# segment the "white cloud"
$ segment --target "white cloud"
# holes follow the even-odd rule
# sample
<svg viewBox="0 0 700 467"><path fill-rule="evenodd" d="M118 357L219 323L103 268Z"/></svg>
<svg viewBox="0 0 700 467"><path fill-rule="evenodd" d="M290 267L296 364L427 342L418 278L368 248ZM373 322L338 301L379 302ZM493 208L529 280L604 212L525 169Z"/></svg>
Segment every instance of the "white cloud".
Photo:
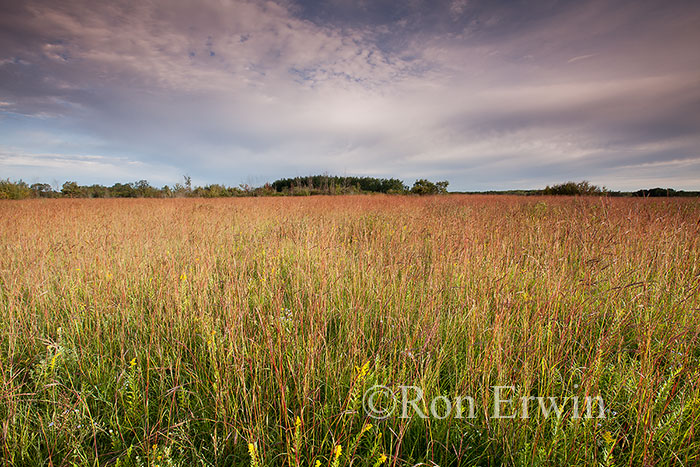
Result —
<svg viewBox="0 0 700 467"><path fill-rule="evenodd" d="M156 182L169 182L180 175L171 168L149 164L124 157L110 157L99 155L85 155L50 153L29 153L20 151L13 148L0 147L0 168L5 175L16 179L25 178L37 169L47 169L49 173L56 177L64 177L64 179L89 178L103 180L107 183L123 180L135 180L144 178L144 173L159 173L160 175L150 179Z"/></svg>
<svg viewBox="0 0 700 467"><path fill-rule="evenodd" d="M585 55L581 55L574 57L573 57L568 60L567 59L567 63L573 63L581 60L585 60L593 57L597 55L598 54L587 54Z"/></svg>

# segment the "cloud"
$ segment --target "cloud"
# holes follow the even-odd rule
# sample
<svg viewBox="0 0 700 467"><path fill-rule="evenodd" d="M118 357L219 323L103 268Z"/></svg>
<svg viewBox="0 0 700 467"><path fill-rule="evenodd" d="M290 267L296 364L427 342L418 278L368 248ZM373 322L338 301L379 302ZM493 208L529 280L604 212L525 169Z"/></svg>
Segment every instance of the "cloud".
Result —
<svg viewBox="0 0 700 467"><path fill-rule="evenodd" d="M153 166L137 160L131 160L125 157L110 157L99 155L85 155L50 153L43 153L39 154L23 152L13 148L0 147L0 170L8 176L13 176L17 179L28 179L32 182L49 179L40 179L31 175L38 169L47 169L53 178L60 177L65 180L74 180L78 178L90 179L111 185L116 178L136 181L145 170L154 174L161 173L152 178L152 181L164 183L179 175L177 171L167 167L159 166Z"/></svg>
<svg viewBox="0 0 700 467"><path fill-rule="evenodd" d="M567 63L573 63L577 61L588 59L593 57L597 55L595 54L588 54L586 55L578 55L580 56L573 57L568 60L567 59Z"/></svg>
<svg viewBox="0 0 700 467"><path fill-rule="evenodd" d="M698 155L700 127L700 60L694 50L700 8L689 3L622 3L615 7L601 1L553 6L543 2L520 7L477 1L428 3L416 0L396 7L394 2L321 2L309 3L233 0L114 2L107 4L75 0L58 3L32 0L3 5L0 15L0 133L15 149L5 154L3 167L21 175L21 166L49 176L56 171L82 170L87 182L99 176L155 179L189 173L197 183L220 182L234 184L253 178L264 180L322 171L383 176L449 178L454 188L505 188L523 183L538 186L569 179L605 180L610 187L626 185L654 163L660 180L678 169L671 161L692 161ZM684 180L700 177L697 164L687 163ZM81 154L93 154L107 159L85 159ZM25 156L61 153L62 157ZM36 131L51 137L35 139Z"/></svg>

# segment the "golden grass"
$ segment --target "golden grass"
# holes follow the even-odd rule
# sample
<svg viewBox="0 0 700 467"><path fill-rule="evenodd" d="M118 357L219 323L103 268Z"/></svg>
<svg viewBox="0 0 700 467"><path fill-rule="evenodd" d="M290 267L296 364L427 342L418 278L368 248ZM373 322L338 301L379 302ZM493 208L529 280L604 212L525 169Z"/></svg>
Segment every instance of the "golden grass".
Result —
<svg viewBox="0 0 700 467"><path fill-rule="evenodd" d="M433 197L349 196L334 197L143 200L37 200L0 202L0 408L2 455L8 465L315 465L356 465L433 463L446 465L700 465L700 443L696 436L700 414L700 308L700 202L692 200L460 196ZM420 386L428 396L472 395L477 403L476 419L369 419L361 408L362 392L372 384ZM493 386L515 386L515 396L603 397L607 411L605 419L574 420L568 411L562 418L492 419Z"/></svg>

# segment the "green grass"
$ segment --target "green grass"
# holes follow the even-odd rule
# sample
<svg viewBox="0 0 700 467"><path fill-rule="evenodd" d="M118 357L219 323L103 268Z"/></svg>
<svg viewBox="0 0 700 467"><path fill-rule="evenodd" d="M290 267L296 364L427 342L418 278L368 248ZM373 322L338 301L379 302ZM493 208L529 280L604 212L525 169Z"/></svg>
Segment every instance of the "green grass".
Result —
<svg viewBox="0 0 700 467"><path fill-rule="evenodd" d="M695 200L648 200L458 196L430 197L351 196L306 198L213 200L40 200L0 203L0 412L2 456L6 465L110 465L127 466L212 465L373 466L383 459L383 465L700 465L700 375L700 204ZM427 396L473 396L476 418L400 418L397 413L383 421L368 418L362 408L363 391L377 383L396 390L402 385L418 385ZM565 398L602 396L607 418L575 419L569 405L561 417L493 419L493 386L515 386L513 397L535 396Z"/></svg>

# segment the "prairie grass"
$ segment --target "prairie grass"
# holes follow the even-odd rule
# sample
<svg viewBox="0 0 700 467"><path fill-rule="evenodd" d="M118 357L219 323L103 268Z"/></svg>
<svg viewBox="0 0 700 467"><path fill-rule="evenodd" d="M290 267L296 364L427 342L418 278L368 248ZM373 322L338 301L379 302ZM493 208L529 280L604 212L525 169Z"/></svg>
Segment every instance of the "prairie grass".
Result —
<svg viewBox="0 0 700 467"><path fill-rule="evenodd" d="M354 466L401 465L700 465L700 203L696 200L457 196L433 197L345 196L341 197L141 200L35 200L0 203L0 454L6 465L223 466L227 465ZM363 391L377 383L385 386L416 385L429 397L471 395L476 404L474 418L401 418L397 412L385 420L370 419L362 408ZM562 417L493 418L494 386L514 386L512 397L602 397L606 418L574 418L568 405Z"/></svg>

